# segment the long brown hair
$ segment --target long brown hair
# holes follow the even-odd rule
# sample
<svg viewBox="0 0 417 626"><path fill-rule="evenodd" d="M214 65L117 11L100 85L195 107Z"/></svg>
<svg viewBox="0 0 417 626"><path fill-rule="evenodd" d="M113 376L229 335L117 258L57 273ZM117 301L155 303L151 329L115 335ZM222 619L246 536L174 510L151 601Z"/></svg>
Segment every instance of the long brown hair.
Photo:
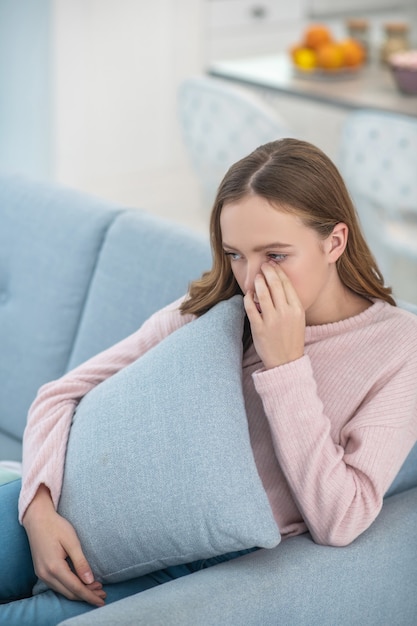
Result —
<svg viewBox="0 0 417 626"><path fill-rule="evenodd" d="M251 193L259 196L278 206L298 215L306 226L313 228L323 238L328 237L337 223L343 222L349 227L347 246L336 263L341 282L354 292L367 298L379 298L395 306L391 288L385 286L383 277L361 231L359 219L341 175L330 159L319 149L310 143L291 138L287 138L265 144L230 167L219 186L210 218L210 235L213 258L212 269L191 284L188 297L182 304L181 311L199 316L221 301L241 292L231 270L230 262L223 250L220 223L220 217L223 206L229 202L236 201Z"/></svg>

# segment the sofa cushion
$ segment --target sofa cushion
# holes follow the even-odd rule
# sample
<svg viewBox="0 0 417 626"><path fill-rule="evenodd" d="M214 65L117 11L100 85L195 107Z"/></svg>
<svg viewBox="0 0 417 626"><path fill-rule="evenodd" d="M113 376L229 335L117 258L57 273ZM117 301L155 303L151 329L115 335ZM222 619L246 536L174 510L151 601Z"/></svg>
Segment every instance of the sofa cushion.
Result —
<svg viewBox="0 0 417 626"><path fill-rule="evenodd" d="M69 437L62 494L58 511L76 527L84 551L97 578L105 582L115 582L173 565L257 546L271 548L279 543L280 536L254 462L249 436L242 389L242 335L244 311L241 297L237 296L228 301L220 303L204 315L176 331L134 363L102 383L85 396L76 411Z"/></svg>
<svg viewBox="0 0 417 626"><path fill-rule="evenodd" d="M415 626L417 613L417 595L414 590L417 577L417 488L398 495L386 502L374 523L349 546L337 548L315 544L308 533L287 539L274 550L260 550L243 557L205 569L131 596L107 606L64 621L59 626L176 626L304 626Z"/></svg>
<svg viewBox="0 0 417 626"><path fill-rule="evenodd" d="M20 478L20 474L16 471L6 466L3 466L1 462L0 463L0 486L7 483L17 480Z"/></svg>

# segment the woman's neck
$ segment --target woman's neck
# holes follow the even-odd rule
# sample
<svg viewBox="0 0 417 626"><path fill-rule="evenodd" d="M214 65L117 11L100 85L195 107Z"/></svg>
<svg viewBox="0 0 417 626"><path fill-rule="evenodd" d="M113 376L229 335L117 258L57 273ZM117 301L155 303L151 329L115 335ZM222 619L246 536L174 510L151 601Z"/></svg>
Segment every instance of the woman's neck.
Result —
<svg viewBox="0 0 417 626"><path fill-rule="evenodd" d="M333 289L328 296L324 297L310 311L306 311L306 321L307 325L311 326L337 322L350 318L361 313L371 306L372 301L354 292L340 282L336 289Z"/></svg>

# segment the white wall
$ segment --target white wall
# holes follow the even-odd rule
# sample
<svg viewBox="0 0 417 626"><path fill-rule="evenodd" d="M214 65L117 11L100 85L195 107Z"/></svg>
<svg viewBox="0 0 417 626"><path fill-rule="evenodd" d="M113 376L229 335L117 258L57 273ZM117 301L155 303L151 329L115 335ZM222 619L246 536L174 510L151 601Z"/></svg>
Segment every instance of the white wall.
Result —
<svg viewBox="0 0 417 626"><path fill-rule="evenodd" d="M181 0L1 0L0 12L0 167L16 169L40 177L46 177L119 202L141 207L206 229L207 216L202 214L198 184L187 161L176 116L176 95L179 84L187 75L204 72L207 60L216 56L241 56L283 50L299 33L298 19L307 14L310 0L295 0L290 4L276 0ZM323 112L318 110L314 120L314 128L329 145L329 153L337 141L339 118L329 125L328 117L321 133ZM281 111L291 123L305 124L306 115L289 101L287 108L280 102ZM257 4L269 7L264 21L255 24L247 11Z"/></svg>
<svg viewBox="0 0 417 626"><path fill-rule="evenodd" d="M176 99L178 85L187 75L203 72L204 42L201 36L202 4L195 0L155 0L148 2L133 0L53 0L53 35L54 61L53 69L54 99L54 168L57 181L122 202L141 206L175 218L179 210L191 212L199 199L196 183L189 169L177 122Z"/></svg>

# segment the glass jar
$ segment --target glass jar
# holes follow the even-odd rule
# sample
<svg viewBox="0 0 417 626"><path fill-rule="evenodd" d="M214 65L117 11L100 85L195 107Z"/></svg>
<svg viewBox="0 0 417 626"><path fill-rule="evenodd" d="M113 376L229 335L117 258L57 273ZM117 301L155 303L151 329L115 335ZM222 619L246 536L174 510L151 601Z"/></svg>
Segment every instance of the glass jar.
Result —
<svg viewBox="0 0 417 626"><path fill-rule="evenodd" d="M380 56L381 62L388 63L388 60L391 55L397 52L408 50L410 47L409 38L409 24L402 22L393 22L384 24L385 38L381 47Z"/></svg>
<svg viewBox="0 0 417 626"><path fill-rule="evenodd" d="M367 20L360 18L351 18L346 21L346 27L349 38L351 38L359 42L362 46L364 50L365 54L365 61L369 60L370 53L369 34L369 23Z"/></svg>

